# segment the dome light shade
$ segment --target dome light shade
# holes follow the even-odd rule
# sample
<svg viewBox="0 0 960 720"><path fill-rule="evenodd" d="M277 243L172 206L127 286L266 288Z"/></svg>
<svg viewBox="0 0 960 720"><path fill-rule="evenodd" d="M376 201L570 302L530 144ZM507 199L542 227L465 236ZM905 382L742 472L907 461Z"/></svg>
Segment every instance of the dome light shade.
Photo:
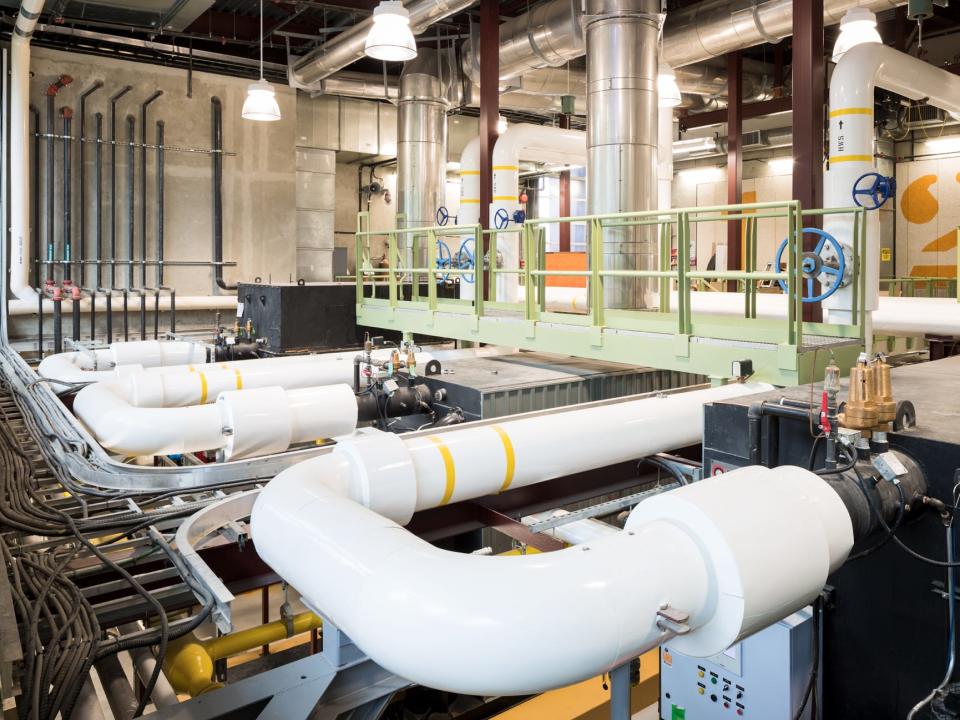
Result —
<svg viewBox="0 0 960 720"><path fill-rule="evenodd" d="M681 94L676 79L675 73L672 67L664 61L660 60L658 67L657 87L658 93L658 106L662 108L670 108L675 107L681 104Z"/></svg>
<svg viewBox="0 0 960 720"><path fill-rule="evenodd" d="M249 120L266 121L276 121L281 119L281 114L273 86L262 78L248 86L247 96L242 108L242 117Z"/></svg>
<svg viewBox="0 0 960 720"><path fill-rule="evenodd" d="M366 56L385 61L403 62L415 58L417 54L415 39L409 25L409 13L400 0L382 0L375 9L373 15L373 23L366 39L364 51Z"/></svg>
<svg viewBox="0 0 960 720"><path fill-rule="evenodd" d="M882 44L882 40L877 28L876 15L864 7L852 7L845 14L840 23L840 33L835 44L832 57L833 62L838 62L846 52L857 45L869 43Z"/></svg>

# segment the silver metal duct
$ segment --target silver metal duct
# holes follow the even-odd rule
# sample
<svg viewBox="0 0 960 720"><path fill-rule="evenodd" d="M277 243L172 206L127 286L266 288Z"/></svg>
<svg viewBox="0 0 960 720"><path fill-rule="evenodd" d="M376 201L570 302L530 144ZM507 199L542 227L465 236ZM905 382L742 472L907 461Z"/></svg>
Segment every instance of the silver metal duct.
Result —
<svg viewBox="0 0 960 720"><path fill-rule="evenodd" d="M598 214L657 209L657 88L659 0L587 0L585 23L587 58L587 92L588 214ZM657 269L657 234L650 227L606 228L604 234L604 268L610 270ZM605 303L608 308L650 307L653 299L654 282L607 278L604 284Z"/></svg>
<svg viewBox="0 0 960 720"><path fill-rule="evenodd" d="M379 100L396 100L399 96L398 84L395 78L388 77L385 84L383 77L375 74L344 72L340 72L321 81L319 91L323 94Z"/></svg>
<svg viewBox="0 0 960 720"><path fill-rule="evenodd" d="M400 95L398 116L397 171L397 213L403 216L403 227L429 227L434 225L436 210L443 204L447 156L447 114L453 68L450 53L429 49L420 49L417 58L405 64L400 80ZM412 246L413 235L406 235L404 258L408 268L413 260ZM418 252L418 267L426 252ZM419 239L420 249L425 250L424 240Z"/></svg>
<svg viewBox="0 0 960 720"><path fill-rule="evenodd" d="M319 89L317 85L329 76L364 57L364 47L367 36L372 25L372 17L368 17L296 61L289 70L290 85L307 89ZM470 7L476 0L414 0L404 4L410 15L410 26L414 35L420 34L430 26L454 14Z"/></svg>
<svg viewBox="0 0 960 720"><path fill-rule="evenodd" d="M792 34L793 0L709 0L668 14L663 35L664 57L675 69L765 42L776 42ZM585 53L584 37L580 29L583 19L578 0L548 0L527 13L502 24L500 28L501 82L505 84L532 69L559 66ZM836 24L850 7L861 6L877 12L907 4L904 0L824 0L824 22L828 25ZM479 59L471 40L467 40L463 49L463 67L469 78L476 79Z"/></svg>
<svg viewBox="0 0 960 720"><path fill-rule="evenodd" d="M793 0L712 0L669 13L664 27L664 59L676 68L767 42L778 42L793 33ZM824 0L824 24L829 25L838 23L849 8L860 5L878 13L907 3L897 0Z"/></svg>

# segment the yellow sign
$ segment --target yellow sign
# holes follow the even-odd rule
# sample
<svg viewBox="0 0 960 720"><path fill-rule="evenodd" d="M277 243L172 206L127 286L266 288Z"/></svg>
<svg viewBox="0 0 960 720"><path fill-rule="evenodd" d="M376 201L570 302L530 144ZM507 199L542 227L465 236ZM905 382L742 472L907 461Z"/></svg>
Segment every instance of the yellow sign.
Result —
<svg viewBox="0 0 960 720"><path fill-rule="evenodd" d="M888 262L892 260L892 248L881 248L881 262Z"/></svg>

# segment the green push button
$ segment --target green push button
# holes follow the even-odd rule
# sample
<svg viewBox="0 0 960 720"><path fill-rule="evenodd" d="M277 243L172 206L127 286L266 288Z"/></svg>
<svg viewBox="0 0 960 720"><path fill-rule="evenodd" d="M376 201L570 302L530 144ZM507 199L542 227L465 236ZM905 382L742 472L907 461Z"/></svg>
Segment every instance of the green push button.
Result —
<svg viewBox="0 0 960 720"><path fill-rule="evenodd" d="M685 713L685 709L676 705L677 704L672 704L671 709L671 720L685 720L686 716Z"/></svg>
<svg viewBox="0 0 960 720"><path fill-rule="evenodd" d="M718 681L717 677L711 677L711 683L715 685L716 685Z"/></svg>

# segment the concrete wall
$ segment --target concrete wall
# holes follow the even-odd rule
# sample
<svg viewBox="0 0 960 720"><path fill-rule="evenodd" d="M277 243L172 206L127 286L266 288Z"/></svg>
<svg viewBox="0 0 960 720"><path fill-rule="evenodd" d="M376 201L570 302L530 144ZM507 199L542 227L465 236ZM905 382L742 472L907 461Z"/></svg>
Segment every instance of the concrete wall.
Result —
<svg viewBox="0 0 960 720"><path fill-rule="evenodd" d="M155 143L155 121L164 120L166 147L211 148L211 97L217 95L223 103L223 173L224 257L239 264L224 271L227 282L260 278L286 282L294 278L296 270L295 164L295 92L286 87L276 87L283 119L270 124L242 120L240 114L248 80L194 72L192 97L188 97L186 72L152 65L35 48L32 63L31 103L41 109L42 130L46 128L45 88L59 75L70 74L75 81L56 96L56 133L63 131L59 108L69 105L75 112L73 135L79 132L79 94L100 79L105 86L87 99L87 137L94 138L94 113L104 113L104 138L109 141L109 96L128 83L134 88L117 103L117 123L119 140L126 142L126 115L136 117L136 138L139 143L140 103L157 88L165 93L148 108L147 143ZM212 256L211 187L211 154L167 150L165 154L165 257L175 260L210 260ZM164 281L183 295L210 294L213 286L211 268L167 268ZM120 258L127 258L127 147L117 147L117 241ZM155 150L147 153L147 220L148 258L155 259L156 220L155 195ZM62 146L59 138L55 143L54 231L58 249L62 242ZM85 144L87 176L87 257L93 257L94 144ZM78 143L73 143L73 235L75 248L80 239L78 166L80 154ZM109 203L110 145L103 145L104 172L104 249L110 245ZM135 151L135 247L139 258L140 148ZM41 246L46 244L44 191L41 184ZM126 269L118 266L117 282L126 283ZM147 285L155 282L155 268L148 267Z"/></svg>

